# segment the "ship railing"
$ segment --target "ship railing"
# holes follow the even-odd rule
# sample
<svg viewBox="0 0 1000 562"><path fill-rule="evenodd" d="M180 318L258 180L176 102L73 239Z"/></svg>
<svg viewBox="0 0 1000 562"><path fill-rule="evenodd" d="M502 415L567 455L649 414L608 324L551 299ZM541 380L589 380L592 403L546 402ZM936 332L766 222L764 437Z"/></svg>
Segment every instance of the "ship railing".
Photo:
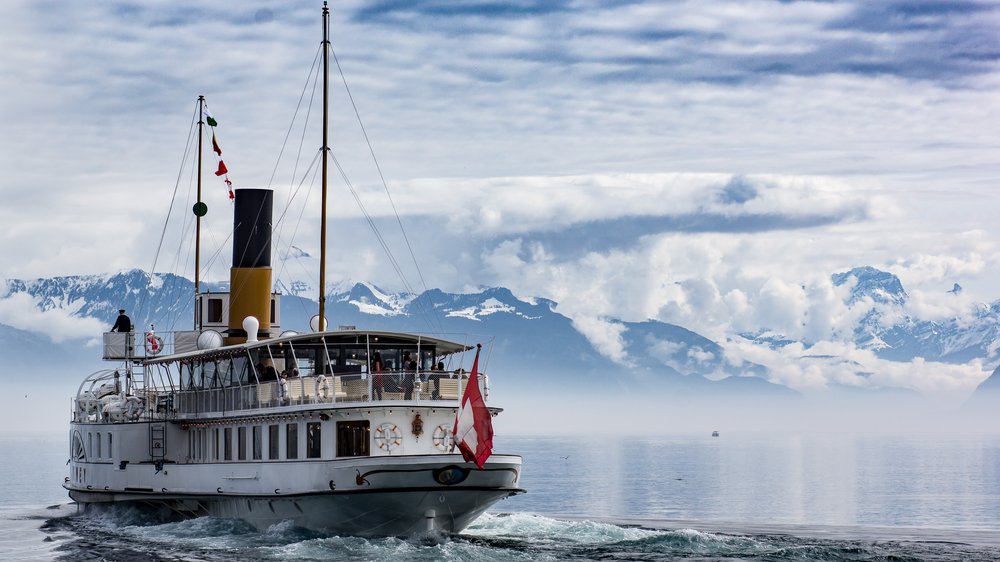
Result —
<svg viewBox="0 0 1000 562"><path fill-rule="evenodd" d="M197 350L197 341L200 331L157 331L151 329L146 331L118 332L104 332L103 337L103 359L111 361L152 359L158 356L193 351Z"/></svg>
<svg viewBox="0 0 1000 562"><path fill-rule="evenodd" d="M220 414L242 411L322 404L396 402L412 404L442 404L457 405L469 380L469 373L413 372L383 372L370 376L363 374L309 375L247 385L178 391L173 392L170 413L185 417L193 415ZM479 373L478 380L481 394L488 400L489 390L489 377L484 373Z"/></svg>

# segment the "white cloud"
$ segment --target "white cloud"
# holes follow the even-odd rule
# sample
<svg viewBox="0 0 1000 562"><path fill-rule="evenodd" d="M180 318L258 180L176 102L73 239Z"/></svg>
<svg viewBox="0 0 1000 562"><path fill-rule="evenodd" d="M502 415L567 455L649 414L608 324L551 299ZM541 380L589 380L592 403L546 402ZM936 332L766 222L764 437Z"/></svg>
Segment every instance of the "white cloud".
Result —
<svg viewBox="0 0 1000 562"><path fill-rule="evenodd" d="M958 365L925 361L919 358L909 362L899 362L880 359L871 351L858 348L851 343L828 341L819 342L807 350L800 344L793 344L772 350L737 338L726 343L727 354L732 357L765 365L769 368L770 380L808 393L822 391L834 385L872 389L902 388L910 389L957 404L964 400L988 374L980 360Z"/></svg>
<svg viewBox="0 0 1000 562"><path fill-rule="evenodd" d="M106 329L110 327L95 318L74 316L81 303L68 303L68 307L40 310L38 301L26 293L15 293L0 300L0 322L16 328L46 335L57 344L68 340L91 339L97 337Z"/></svg>
<svg viewBox="0 0 1000 562"><path fill-rule="evenodd" d="M982 125L1000 113L1000 72L986 58L954 49L997 51L995 9L973 14L942 13L915 26L903 11L888 19L892 2L684 2L677 3L573 4L562 10L488 18L461 4L449 16L404 3L375 11L367 2L343 2L334 7L335 47L403 221L412 230L404 242L353 116L344 91L334 90L334 150L413 284L417 278L405 249L412 244L429 286L452 291L492 284L555 300L610 356L625 360L615 326L601 318L671 321L718 340L763 326L815 342L843 339L864 308L842 306L843 289L830 286L829 275L860 265L881 266L899 275L911 296L907 312L932 319L963 313L971 302L994 300L1000 268L995 132ZM23 0L2 3L1 116L0 251L5 257L4 277L35 277L149 267L180 162L196 95L204 92L220 122L219 135L236 186L267 185L317 43L318 10L304 5L271 6L273 21L254 22L254 2L236 8L215 0L135 4L72 3L61 6L62 26L41 15L48 6ZM400 290L402 285L344 186L333 182L331 285L350 278ZM225 256L230 224L225 187L209 175L204 254ZM295 244L316 255L316 187L287 215L280 247ZM160 265L186 264L190 203L178 203L174 216L188 227L172 229ZM826 366L796 366L789 358L783 369L803 386L827 381ZM734 177L752 183L754 195L739 203L722 196ZM20 326L35 326L26 302L11 302L5 315ZM90 326L54 316L45 328L67 334ZM319 143L309 130L297 171L301 175ZM288 199L291 171L282 167L277 175L278 203ZM207 266L209 277L226 278L224 257ZM316 283L316 272L299 269L285 274ZM635 216L653 218L642 230L627 230ZM180 194L193 190L190 172L180 174ZM956 281L967 289L957 298L944 292ZM845 382L858 381L848 370L836 367ZM284 163L294 162L298 146L286 150ZM691 228L692 221L710 221L713 228Z"/></svg>
<svg viewBox="0 0 1000 562"><path fill-rule="evenodd" d="M622 336L625 330L625 326L619 322L610 321L606 319L594 317L575 317L572 325L589 340L598 351L610 359L621 364L628 365L627 356L624 349L624 343Z"/></svg>

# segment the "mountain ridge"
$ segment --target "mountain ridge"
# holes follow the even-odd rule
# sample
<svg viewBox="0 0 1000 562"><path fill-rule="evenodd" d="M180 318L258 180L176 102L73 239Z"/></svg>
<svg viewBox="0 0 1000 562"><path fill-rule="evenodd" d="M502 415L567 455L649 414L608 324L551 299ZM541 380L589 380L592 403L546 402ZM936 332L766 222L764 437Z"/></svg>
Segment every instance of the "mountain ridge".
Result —
<svg viewBox="0 0 1000 562"><path fill-rule="evenodd" d="M767 366L734 359L725 351L729 342L714 341L684 327L655 320L629 321L611 318L606 320L620 328L621 356L609 357L575 326L573 320L559 313L557 302L541 297L520 298L504 287L492 287L469 293L449 293L433 288L417 294L393 293L370 283L359 283L328 296L330 326L346 325L365 329L494 336L493 365L517 373L514 378L544 387L594 387L609 383L618 387L689 390L696 379L705 379L715 390L756 384L766 390L774 381ZM845 305L867 307L852 335L854 344L888 361L922 360L959 363L977 359L992 365L1000 360L1000 302L978 305L971 317L932 321L920 320L905 310L909 298L900 280L892 274L867 265L830 276L835 287L850 286ZM30 295L39 311L61 310L73 316L103 319L110 326L118 308L127 308L138 330L154 325L158 331L189 330L192 322L193 282L170 273L153 275L134 269L109 274L53 277L29 280L7 279L1 299L17 294ZM763 328L733 336L773 350L801 343L803 361L810 361L821 367L834 361L811 352L812 343L790 338L776 331ZM281 330L305 329L317 307L316 302L299 294L282 295ZM1 327L8 341L25 341L24 346L9 345L5 354L23 361L21 349L39 350L39 334L9 326ZM56 355L71 363L78 362L81 353L79 344ZM852 367L861 379L871 376L861 364ZM203 285L214 290L225 290L225 283Z"/></svg>

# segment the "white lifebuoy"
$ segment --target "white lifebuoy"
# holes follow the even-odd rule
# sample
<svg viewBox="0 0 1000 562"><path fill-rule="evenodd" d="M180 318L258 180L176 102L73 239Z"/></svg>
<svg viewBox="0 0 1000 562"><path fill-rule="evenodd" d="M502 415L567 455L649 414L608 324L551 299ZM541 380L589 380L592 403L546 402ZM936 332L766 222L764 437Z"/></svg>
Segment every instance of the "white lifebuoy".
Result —
<svg viewBox="0 0 1000 562"><path fill-rule="evenodd" d="M152 332L147 332L145 335L145 343L144 345L147 355L158 355L163 349L163 338Z"/></svg>
<svg viewBox="0 0 1000 562"><path fill-rule="evenodd" d="M454 440L451 429L443 425L438 425L432 436L433 445L438 449L444 452L449 452L452 448Z"/></svg>
<svg viewBox="0 0 1000 562"><path fill-rule="evenodd" d="M390 422L386 422L378 426L375 430L374 440L378 448L391 451L400 446L402 441L402 434L397 425Z"/></svg>

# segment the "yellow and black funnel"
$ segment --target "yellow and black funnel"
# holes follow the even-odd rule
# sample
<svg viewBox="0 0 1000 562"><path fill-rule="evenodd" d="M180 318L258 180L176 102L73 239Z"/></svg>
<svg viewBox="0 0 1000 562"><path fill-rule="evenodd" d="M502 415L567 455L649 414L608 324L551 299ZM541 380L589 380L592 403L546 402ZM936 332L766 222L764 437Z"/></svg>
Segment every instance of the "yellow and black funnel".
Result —
<svg viewBox="0 0 1000 562"><path fill-rule="evenodd" d="M271 264L272 212L273 194L272 190L243 188L235 191L234 214L233 256L230 278L230 302L228 334L224 344L229 345L246 342L248 335L242 326L246 317L253 316L260 322L256 340L270 337L272 273Z"/></svg>

